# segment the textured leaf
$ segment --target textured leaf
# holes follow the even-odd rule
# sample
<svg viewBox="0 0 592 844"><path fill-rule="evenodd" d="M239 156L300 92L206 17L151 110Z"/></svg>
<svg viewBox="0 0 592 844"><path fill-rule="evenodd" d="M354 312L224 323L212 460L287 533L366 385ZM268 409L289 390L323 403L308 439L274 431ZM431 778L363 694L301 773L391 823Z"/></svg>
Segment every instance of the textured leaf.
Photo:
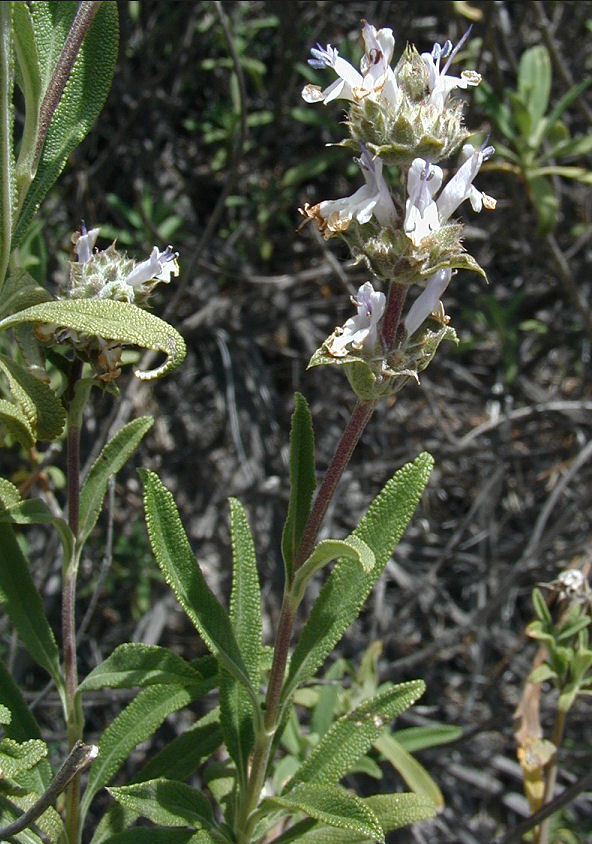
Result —
<svg viewBox="0 0 592 844"><path fill-rule="evenodd" d="M148 380L160 377L181 363L185 356L186 350L184 340L173 327L154 315L130 303L111 300L79 299L46 302L27 308L0 321L0 330L26 323L47 323L95 336L161 352L167 355L165 362L155 369L143 372L136 370L137 377Z"/></svg>
<svg viewBox="0 0 592 844"><path fill-rule="evenodd" d="M463 732L462 728L457 726L442 724L434 724L420 727L415 727L398 730L395 735L396 740L403 748L411 753L421 750L433 747L437 747L447 743L456 741L462 736Z"/></svg>
<svg viewBox="0 0 592 844"><path fill-rule="evenodd" d="M18 818L23 813L17 809L7 801L4 797L0 795L0 825L3 826L7 825ZM18 844L43 844L41 838L31 831L27 829L13 837L13 841L18 842ZM0 6L5 5L0 2Z"/></svg>
<svg viewBox="0 0 592 844"><path fill-rule="evenodd" d="M13 146L14 114L13 96L14 82L14 53L12 20L13 16L13 3L0 3L0 289L3 284L10 254L10 245L13 228L16 198L15 166Z"/></svg>
<svg viewBox="0 0 592 844"><path fill-rule="evenodd" d="M293 593L298 604L301 599L307 582L314 574L326 565L334 560L342 558L357 561L365 573L371 572L375 564L375 555L365 542L354 534L344 540L336 540L330 539L321 541L314 549L310 556L297 571L294 580Z"/></svg>
<svg viewBox="0 0 592 844"><path fill-rule="evenodd" d="M384 733L372 744L391 764L413 791L431 802L436 807L441 809L444 805L444 798L440 789L428 772L408 751L401 746L394 736Z"/></svg>
<svg viewBox="0 0 592 844"><path fill-rule="evenodd" d="M312 498L316 483L314 456L314 438L311 414L305 399L300 393L295 393L295 409L292 417L290 439L290 495L287 516L282 535L282 552L286 569L286 579L290 583L293 564L311 507Z"/></svg>
<svg viewBox="0 0 592 844"><path fill-rule="evenodd" d="M19 269L7 276L0 298L0 318L40 303L53 300L48 291L41 287L26 270Z"/></svg>
<svg viewBox="0 0 592 844"><path fill-rule="evenodd" d="M100 514L110 478L120 470L138 446L143 437L152 426L154 421L152 417L145 416L134 420L126 425L105 445L96 461L91 468L81 490L80 495L79 540L83 545L95 525Z"/></svg>
<svg viewBox="0 0 592 844"><path fill-rule="evenodd" d="M99 756L90 769L88 784L81 802L81 815L84 819L95 793L105 785L117 771L135 747L152 736L168 715L186 706L204 691L199 685L189 683L185 685L171 684L152 686L141 691L119 714L103 733L99 742Z"/></svg>
<svg viewBox="0 0 592 844"><path fill-rule="evenodd" d="M48 385L31 374L28 369L20 365L8 357L0 354L0 369L8 379L11 394L13 399L20 407L27 418L31 429L37 439L50 441L56 439L62 432L66 419L66 414L62 404L53 391Z"/></svg>
<svg viewBox="0 0 592 844"><path fill-rule="evenodd" d="M260 661L262 630L260 590L253 539L244 509L238 500L230 498L231 528L233 555L233 580L230 604L230 623L252 686L258 688L260 680ZM246 783L248 760L253 744L253 702L245 687L234 677L224 670L222 676L220 694L221 723L225 734L225 740L229 753L234 760L244 783Z"/></svg>
<svg viewBox="0 0 592 844"><path fill-rule="evenodd" d="M0 779L12 778L24 771L31 769L43 758L47 755L47 746L41 739L30 739L23 742L18 742L9 738L5 738L0 743Z"/></svg>
<svg viewBox="0 0 592 844"><path fill-rule="evenodd" d="M161 777L174 778L182 781L195 772L203 760L207 758L223 743L223 733L219 723L203 723L206 719L201 719L169 743L145 765L139 773L133 778L133 782L140 782Z"/></svg>
<svg viewBox="0 0 592 844"><path fill-rule="evenodd" d="M173 684L196 683L204 679L199 671L181 657L166 648L138 643L124 643L116 648L108 658L89 673L78 687L78 693L105 688L132 688L137 686L144 687L161 684Z"/></svg>
<svg viewBox="0 0 592 844"><path fill-rule="evenodd" d="M35 177L22 203L20 215L13 238L12 249L18 246L41 202L63 169L70 154L88 133L102 109L110 87L118 50L118 14L116 2L103 2L96 14L82 45L49 126L37 165ZM33 3L33 16L44 91L48 83L48 73L52 73L58 57L56 47L62 48L65 26L69 26L76 8L74 3Z"/></svg>
<svg viewBox="0 0 592 844"><path fill-rule="evenodd" d="M205 581L189 543L172 496L155 473L145 470L140 470L145 490L144 495L147 529L154 554L167 582L175 594L177 599L210 650L221 662L225 669L251 689L251 699L257 697L250 686L249 676L232 629L228 615Z"/></svg>
<svg viewBox="0 0 592 844"><path fill-rule="evenodd" d="M31 655L50 675L62 695L63 685L60 669L58 650L53 633L45 616L41 599L32 579L25 559L10 526L0 523L0 544L2 551L0 558L0 602L24 645Z"/></svg>
<svg viewBox="0 0 592 844"><path fill-rule="evenodd" d="M65 559L71 559L74 552L74 537L71 530L63 518L54 516L45 503L39 499L25 499L4 509L0 509L0 523L11 523L21 525L44 524L52 524L59 536L62 543Z"/></svg>
<svg viewBox="0 0 592 844"><path fill-rule="evenodd" d="M302 812L329 826L348 831L350 834L366 837L373 841L384 841L383 830L375 815L363 800L340 786L317 783L313 784L300 784L286 795L271 798L263 803L277 806L297 812Z"/></svg>
<svg viewBox="0 0 592 844"><path fill-rule="evenodd" d="M384 691L372 698L363 702L351 712L342 717L331 726L295 775L292 783L311 782L336 783L350 771L352 767L368 750L384 731L385 726L414 703L421 695L425 689L424 681L419 680L397 685Z"/></svg>
<svg viewBox="0 0 592 844"><path fill-rule="evenodd" d="M34 445L35 439L33 431L27 418L21 409L8 400L0 399L0 422L8 433L12 436L25 448L30 448Z"/></svg>
<svg viewBox="0 0 592 844"><path fill-rule="evenodd" d="M120 803L140 815L162 826L191 826L196 827L209 826L213 819L212 807L206 797L185 783L161 778L141 783L108 789L111 795Z"/></svg>
<svg viewBox="0 0 592 844"><path fill-rule="evenodd" d="M34 175L33 164L38 126L39 110L42 96L40 68L31 12L28 3L19 1L14 3L14 33L16 57L19 71L17 80L24 96L25 112L25 120L16 169L16 180L19 196L23 197Z"/></svg>
<svg viewBox="0 0 592 844"><path fill-rule="evenodd" d="M17 505L21 502L21 496L17 487L7 479L0 477L0 508L8 508Z"/></svg>
<svg viewBox="0 0 592 844"><path fill-rule="evenodd" d="M416 460L399 470L373 502L353 534L364 541L375 554L376 563L371 572L364 572L358 562L351 560L340 560L333 569L312 610L291 659L289 676L283 694L283 700L289 699L298 685L311 677L349 626L353 622L391 555L413 513L429 477L434 462L429 454L422 453Z"/></svg>

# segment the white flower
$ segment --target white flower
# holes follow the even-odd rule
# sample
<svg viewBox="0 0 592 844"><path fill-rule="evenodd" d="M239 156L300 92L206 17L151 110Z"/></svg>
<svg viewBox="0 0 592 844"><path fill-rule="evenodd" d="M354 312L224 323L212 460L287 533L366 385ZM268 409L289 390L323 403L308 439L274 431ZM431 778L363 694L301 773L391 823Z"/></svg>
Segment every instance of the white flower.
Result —
<svg viewBox="0 0 592 844"><path fill-rule="evenodd" d="M395 106L399 97L399 91L393 70L390 66L395 41L391 28L378 29L368 23L364 23L363 34L365 45L365 53L361 61L361 74L349 62L339 56L338 50L329 44L324 48L319 44L310 50L313 57L307 62L316 69L331 67L339 78L324 90L315 85L306 85L302 92L303 99L308 103L323 102L325 105L336 99L346 99L357 103L369 96L385 99L390 105Z"/></svg>
<svg viewBox="0 0 592 844"><path fill-rule="evenodd" d="M179 274L179 266L177 261L178 253L174 252L170 245L160 253L158 247L154 246L149 258L139 264L135 265L133 269L125 279L124 282L132 287L138 287L152 280L158 280L166 283L170 282L171 275L177 277Z"/></svg>
<svg viewBox="0 0 592 844"><path fill-rule="evenodd" d="M328 238L334 233L345 231L354 219L361 224L368 223L373 215L380 225L385 227L394 224L397 218L397 213L391 196L382 174L382 162L380 158L373 159L364 146L361 155L356 161L360 165L366 183L351 196L335 200L325 200L313 206L306 204L301 212L305 216L316 221L320 231Z"/></svg>
<svg viewBox="0 0 592 844"><path fill-rule="evenodd" d="M447 72L454 57L468 38L472 27L470 27L453 50L451 41L447 40L443 46L438 43L434 44L431 53L422 53L421 57L428 71L429 79L430 103L442 112L449 94L453 89L458 88L466 89L469 85L476 86L481 82L481 75L473 71L462 71L461 77L448 76ZM446 64L440 70L440 60L447 58Z"/></svg>
<svg viewBox="0 0 592 844"><path fill-rule="evenodd" d="M345 357L348 353L347 345L351 345L352 349L359 351L364 348L371 354L375 349L378 339L378 324L384 312L386 300L385 294L379 291L375 291L369 280L359 287L357 295L351 299L352 303L357 309L357 315L348 319L342 327L337 329L331 339L326 345L329 354L335 357Z"/></svg>
<svg viewBox="0 0 592 844"><path fill-rule="evenodd" d="M439 230L464 200L469 199L474 210L479 213L484 205L489 211L495 208L496 202L493 198L478 190L472 183L483 162L493 154L494 149L491 145L477 149L467 143L462 149L461 158L464 162L444 188L437 199L433 199L442 184L442 169L419 158L414 159L410 167L408 177L408 195L404 227L406 235L410 238L415 246L419 247L424 239Z"/></svg>
<svg viewBox="0 0 592 844"><path fill-rule="evenodd" d="M415 301L411 307L404 322L406 332L408 336L413 335L423 323L432 313L440 311L441 307L440 300L450 281L452 274L452 270L448 268L437 270L432 276L429 276L426 287Z"/></svg>
<svg viewBox="0 0 592 844"><path fill-rule="evenodd" d="M74 235L72 239L75 240L75 247L77 258L79 263L85 263L89 261L92 255L92 252L100 230L96 228L87 231L85 224L81 222L81 230L79 234Z"/></svg>

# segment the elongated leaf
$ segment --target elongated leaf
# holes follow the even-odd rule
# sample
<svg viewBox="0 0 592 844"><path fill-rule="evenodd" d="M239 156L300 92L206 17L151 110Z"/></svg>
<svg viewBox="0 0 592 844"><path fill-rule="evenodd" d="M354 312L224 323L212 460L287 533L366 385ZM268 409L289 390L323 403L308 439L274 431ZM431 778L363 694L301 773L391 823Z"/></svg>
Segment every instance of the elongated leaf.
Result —
<svg viewBox="0 0 592 844"><path fill-rule="evenodd" d="M532 202L536 210L538 219L538 233L542 235L551 232L556 223L559 210L559 199L551 182L546 177L536 177L534 178L528 178L527 183Z"/></svg>
<svg viewBox="0 0 592 844"><path fill-rule="evenodd" d="M141 783L108 789L111 795L120 803L140 815L162 826L192 826L197 828L210 826L213 820L212 806L204 795L182 782L161 778Z"/></svg>
<svg viewBox="0 0 592 844"><path fill-rule="evenodd" d="M24 448L29 448L33 446L35 441L34 433L26 416L20 408L8 400L0 399L0 422L4 427L7 433L14 437Z"/></svg>
<svg viewBox="0 0 592 844"><path fill-rule="evenodd" d="M414 792L424 797L433 803L435 807L440 808L444 806L444 799L441 791L436 783L424 767L406 750L401 746L392 734L384 733L373 743L375 748L386 758Z"/></svg>
<svg viewBox="0 0 592 844"><path fill-rule="evenodd" d="M13 313L43 302L53 300L48 291L41 287L26 270L18 269L7 276L0 298L0 317L4 317Z"/></svg>
<svg viewBox="0 0 592 844"><path fill-rule="evenodd" d="M127 758L132 749L152 736L167 716L187 705L202 694L208 682L204 680L202 684L171 684L152 686L141 691L105 730L99 742L99 756L90 769L89 780L81 802L82 819L85 817L94 796L99 789L106 785Z"/></svg>
<svg viewBox="0 0 592 844"><path fill-rule="evenodd" d="M74 537L71 530L63 518L54 516L45 503L39 499L26 499L18 502L0 510L0 523L9 523L21 525L44 524L52 524L56 530L62 543L65 559L71 559L74 548Z"/></svg>
<svg viewBox="0 0 592 844"><path fill-rule="evenodd" d="M4 281L10 253L10 246L13 228L16 199L15 164L13 148L14 111L13 99L14 79L14 55L12 17L12 3L0 3L0 290Z"/></svg>
<svg viewBox="0 0 592 844"><path fill-rule="evenodd" d="M160 777L174 778L182 781L193 774L204 759L208 758L223 742L223 732L219 723L204 723L205 719L201 719L169 743L145 765L143 769L134 777L133 782L142 782Z"/></svg>
<svg viewBox="0 0 592 844"><path fill-rule="evenodd" d="M553 128L564 112L592 83L592 76L587 76L580 82L575 85L553 106L546 119L539 124L539 134L535 141L536 147L540 144L544 138Z"/></svg>
<svg viewBox="0 0 592 844"><path fill-rule="evenodd" d="M365 542L354 534L344 540L323 540L316 546L311 555L298 570L294 579L293 593L298 604L301 599L308 580L319 570L334 560L339 559L347 559L357 561L365 573L371 572L375 564L375 557L373 552Z"/></svg>
<svg viewBox="0 0 592 844"><path fill-rule="evenodd" d="M98 520L110 477L120 470L138 446L143 437L152 426L154 421L152 417L145 416L134 420L126 425L105 445L96 461L91 468L81 490L80 499L79 543L84 543Z"/></svg>
<svg viewBox="0 0 592 844"><path fill-rule="evenodd" d="M31 655L48 673L62 696L64 691L59 662L59 654L53 633L44 613L42 601L32 579L26 562L10 526L0 523L0 544L2 551L0 558L0 602L24 645Z"/></svg>
<svg viewBox="0 0 592 844"><path fill-rule="evenodd" d="M298 685L311 677L349 626L353 622L391 555L414 511L431 472L433 461L429 454L423 452L416 460L399 470L373 502L353 534L366 543L375 555L376 563L371 572L364 572L358 562L353 560L340 560L333 569L312 610L292 657L288 679L283 694L283 700L289 699Z"/></svg>
<svg viewBox="0 0 592 844"><path fill-rule="evenodd" d="M29 739L23 742L18 742L9 738L5 738L0 743L0 777L5 778L13 778L24 771L28 771L47 755L47 745L41 739Z"/></svg>
<svg viewBox="0 0 592 844"><path fill-rule="evenodd" d="M436 724L419 727L415 727L397 730L395 737L398 743L406 750L411 753L416 751L438 746L458 740L463 734L462 728L452 725Z"/></svg>
<svg viewBox="0 0 592 844"><path fill-rule="evenodd" d="M361 704L352 711L335 722L327 732L294 777L293 783L304 782L336 783L349 772L352 767L369 749L392 720L412 705L421 695L425 689L424 681L419 680L397 685L384 691Z"/></svg>
<svg viewBox="0 0 592 844"><path fill-rule="evenodd" d="M70 154L88 133L102 109L110 87L118 49L118 12L116 3L104 2L100 7L83 42L71 73L52 117L36 168L35 177L23 201L17 226L13 237L12 248L16 248L23 239L32 218L44 197L63 169ZM43 81L47 80L47 72L55 67L55 47L63 45L61 37L46 31L54 26L58 15L62 33L74 4L48 3L36 13L33 8L34 23ZM63 7L55 10L46 7Z"/></svg>
<svg viewBox="0 0 592 844"><path fill-rule="evenodd" d="M0 701L11 713L10 722L3 724L3 729L6 735L14 740L21 742L31 739L41 739L40 729L33 715L27 705L20 691L3 663L0 660ZM48 761L43 759L30 774L32 781L31 788L39 794L43 793L50 781L52 776L51 768Z"/></svg>
<svg viewBox="0 0 592 844"><path fill-rule="evenodd" d="M31 429L37 439L50 441L56 439L62 432L66 419L66 414L62 404L53 391L48 385L31 374L28 369L20 365L8 357L0 354L0 369L7 378L12 396L27 418Z"/></svg>
<svg viewBox="0 0 592 844"><path fill-rule="evenodd" d="M167 355L165 362L155 369L143 372L136 370L135 374L144 381L160 377L181 363L185 356L186 350L184 340L173 327L154 315L130 303L111 300L79 299L46 302L27 308L0 321L0 330L26 323L47 323L126 344L161 352Z"/></svg>
<svg viewBox="0 0 592 844"><path fill-rule="evenodd" d="M144 687L161 684L174 684L197 683L204 678L199 671L181 657L165 648L137 643L124 643L116 648L114 652L102 663L90 672L78 687L78 693L105 688L132 688L137 686Z"/></svg>
<svg viewBox="0 0 592 844"><path fill-rule="evenodd" d="M152 828L143 827L139 828L128 829L124 831L100 840L108 844L190 844L196 844L193 831L176 828Z"/></svg>
<svg viewBox="0 0 592 844"><path fill-rule="evenodd" d="M282 535L282 552L286 569L286 579L290 583L294 560L299 546L304 528L310 511L313 494L316 484L314 457L314 438L312 420L306 399L299 393L295 393L295 409L292 417L290 439L290 495L287 516Z"/></svg>
<svg viewBox="0 0 592 844"><path fill-rule="evenodd" d="M21 815L21 811L17 809L2 796L0 794L0 825L5 826L17 819ZM43 844L42 840L38 835L27 829L15 836L13 840L21 844Z"/></svg>
<svg viewBox="0 0 592 844"><path fill-rule="evenodd" d="M238 500L230 498L231 530L233 553L233 580L230 605L230 623L252 686L256 689L260 681L260 656L262 644L262 624L260 591L254 543L244 509ZM229 753L236 763L244 784L246 782L248 762L254 739L253 726L253 701L242 683L225 671L222 675L220 694L221 721Z"/></svg>
<svg viewBox="0 0 592 844"><path fill-rule="evenodd" d="M544 116L548 106L551 87L551 62L547 49L542 45L537 45L523 52L520 61L518 79L518 90L523 100L526 104L530 115L532 131L536 134L539 122Z"/></svg>
<svg viewBox="0 0 592 844"><path fill-rule="evenodd" d="M232 629L228 615L205 581L189 543L172 496L155 473L145 470L138 470L144 483L144 498L147 528L154 555L170 587L207 646L229 672L251 690L251 698L255 701L256 695L250 684L249 676Z"/></svg>
<svg viewBox="0 0 592 844"><path fill-rule="evenodd" d="M384 835L381 825L372 811L361 799L339 786L316 783L314 784L300 784L286 795L268 799L264 804L274 805L297 812L302 812L329 826L348 831L350 834L366 837L373 841L384 841Z"/></svg>
<svg viewBox="0 0 592 844"><path fill-rule="evenodd" d="M31 12L28 3L19 1L14 3L14 38L19 74L17 80L23 92L25 107L25 120L18 159L16 166L16 180L19 197L23 199L33 177L33 163L37 136L39 112L42 97L40 68Z"/></svg>

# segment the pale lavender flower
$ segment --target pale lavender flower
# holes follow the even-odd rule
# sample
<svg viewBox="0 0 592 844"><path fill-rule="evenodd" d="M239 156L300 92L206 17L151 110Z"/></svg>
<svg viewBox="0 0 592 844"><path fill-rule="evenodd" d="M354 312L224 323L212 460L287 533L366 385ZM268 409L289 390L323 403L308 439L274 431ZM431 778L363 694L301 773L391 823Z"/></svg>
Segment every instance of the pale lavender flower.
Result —
<svg viewBox="0 0 592 844"><path fill-rule="evenodd" d="M469 86L477 86L481 81L481 75L474 71L462 71L460 77L448 76L447 72L455 56L467 39L471 31L470 27L453 50L451 41L447 40L443 46L438 43L434 44L431 53L422 53L421 57L427 69L429 76L430 103L442 112L450 92L456 88L465 89ZM440 70L440 63L442 59L447 59L446 64Z"/></svg>
<svg viewBox="0 0 592 844"><path fill-rule="evenodd" d="M177 262L178 253L174 252L170 245L160 253L157 246L154 246L149 258L135 266L128 276L125 278L124 282L132 287L138 287L152 280L158 280L168 284L172 276L177 277L179 274L179 266Z"/></svg>
<svg viewBox="0 0 592 844"><path fill-rule="evenodd" d="M397 218L396 209L382 173L383 164L380 158L372 158L367 149L363 146L361 157L355 161L360 165L366 183L351 196L335 200L325 200L313 206L305 205L302 214L311 219L316 219L320 231L327 237L346 230L354 219L361 224L367 223L374 216L380 225L386 227L394 224Z"/></svg>
<svg viewBox="0 0 592 844"><path fill-rule="evenodd" d="M484 161L492 155L495 149L491 146L485 146L479 149L475 148L470 144L465 144L461 154L462 165L442 190L438 198L434 198L442 183L442 169L417 157L410 166L408 177L408 196L404 226L405 233L417 248L423 240L441 228L464 200L469 199L474 210L478 213L484 207L489 210L495 208L496 202L493 198L478 190L472 183Z"/></svg>
<svg viewBox="0 0 592 844"><path fill-rule="evenodd" d="M92 251L94 247L100 230L99 228L95 228L88 231L83 221L81 224L81 230L77 237L74 234L73 241L75 238L75 249L79 263L85 263L89 261L92 255Z"/></svg>
<svg viewBox="0 0 592 844"><path fill-rule="evenodd" d="M449 284L453 271L449 268L445 268L437 271L428 278L426 287L415 301L409 310L404 322L406 332L409 337L414 334L431 314L438 311L442 308L441 298Z"/></svg>
<svg viewBox="0 0 592 844"><path fill-rule="evenodd" d="M325 105L336 99L345 99L357 103L370 96L374 99L384 98L392 107L397 104L399 91L393 70L390 65L394 49L395 40L391 29L385 28L377 31L374 26L364 22L363 35L365 46L365 53L361 61L361 72L357 71L348 61L339 56L338 50L329 44L325 47L319 44L311 50L312 58L307 61L313 68L320 69L326 67L332 68L339 78L323 91L319 86L307 84L302 92L303 99L308 103L323 102Z"/></svg>
<svg viewBox="0 0 592 844"><path fill-rule="evenodd" d="M353 350L358 351L364 348L367 353L372 354L378 342L378 324L384 313L386 300L385 294L379 291L375 291L371 283L368 281L359 287L357 294L351 299L352 303L357 309L357 314L346 321L344 325L336 331L327 345L328 353L334 357L345 357L349 351L347 347L351 345Z"/></svg>

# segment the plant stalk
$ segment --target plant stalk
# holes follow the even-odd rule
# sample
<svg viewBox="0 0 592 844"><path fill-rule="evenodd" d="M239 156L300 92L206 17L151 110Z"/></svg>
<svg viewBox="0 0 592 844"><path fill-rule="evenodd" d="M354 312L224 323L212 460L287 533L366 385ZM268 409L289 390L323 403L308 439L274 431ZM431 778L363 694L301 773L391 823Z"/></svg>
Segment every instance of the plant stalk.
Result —
<svg viewBox="0 0 592 844"><path fill-rule="evenodd" d="M545 788L543 800L543 806L550 802L553 798L557 776L558 768L558 755L559 749L562 743L567 714L567 710L559 708L557 712L553 729L551 740L556 749L550 761L546 772L545 783ZM535 844L548 844L550 824L550 817L543 820L534 835Z"/></svg>
<svg viewBox="0 0 592 844"><path fill-rule="evenodd" d="M291 589L294 574L304 563L312 553L322 523L340 480L350 460L354 450L376 407L378 400L360 400L356 406L338 444L335 452L315 499L303 531L293 568L292 581L285 584L283 602L277 631L272 664L266 698L264 728L262 732L256 736L247 791L237 818L238 844L249 844L252 824L250 818L257 806L264 783L273 741L282 719L280 708L281 694L295 617L295 609L292 598ZM382 329L382 336L386 348L390 349L396 336L408 287L394 282L390 286Z"/></svg>

